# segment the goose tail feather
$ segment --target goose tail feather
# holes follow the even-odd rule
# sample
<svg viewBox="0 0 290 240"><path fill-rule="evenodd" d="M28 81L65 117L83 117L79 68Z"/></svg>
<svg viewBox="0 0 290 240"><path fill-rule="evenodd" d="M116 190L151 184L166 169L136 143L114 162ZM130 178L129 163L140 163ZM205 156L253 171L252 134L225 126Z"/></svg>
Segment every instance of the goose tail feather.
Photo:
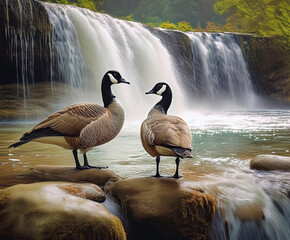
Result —
<svg viewBox="0 0 290 240"><path fill-rule="evenodd" d="M68 136L65 134L63 134L48 127L49 128L43 128L35 130L34 130L31 132L25 133L20 139L20 141L13 144L8 147L9 148L13 147L15 148L19 146L27 143L35 139L43 137L56 136Z"/></svg>
<svg viewBox="0 0 290 240"><path fill-rule="evenodd" d="M192 150L188 148L188 149L177 147L171 147L171 150L178 156L182 158L193 158L191 151Z"/></svg>

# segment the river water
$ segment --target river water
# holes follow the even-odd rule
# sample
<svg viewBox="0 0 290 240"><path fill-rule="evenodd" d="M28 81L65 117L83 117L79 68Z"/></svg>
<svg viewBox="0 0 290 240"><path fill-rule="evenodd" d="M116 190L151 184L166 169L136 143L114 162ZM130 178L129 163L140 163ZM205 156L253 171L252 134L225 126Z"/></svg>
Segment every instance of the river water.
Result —
<svg viewBox="0 0 290 240"><path fill-rule="evenodd" d="M218 199L218 212L213 230L216 239L225 239L225 231L230 239L240 239L241 235L248 232L244 239L287 239L290 227L290 202L289 198L290 186L290 173L278 171L267 172L251 170L249 166L250 160L261 154L268 154L290 156L290 110L268 110L263 111L209 112L192 112L182 117L188 122L192 136L193 159L182 159L180 165L180 171L186 184L195 187L202 187L209 193L213 194ZM8 149L8 146L18 140L24 132L29 130L33 125L32 123L0 124L0 187L4 188L15 184L32 182L36 180L25 177L30 167L40 164L49 165L59 165L74 166L73 156L71 152L56 146L37 143L29 143L14 149ZM127 122L121 132L115 139L108 143L97 147L88 153L89 162L93 165L101 165L106 166L122 177L146 177L155 173L155 161L142 147L139 134L141 122ZM256 228L255 221L243 221L235 217L235 211L243 204L257 207L263 210L265 219ZM175 162L173 157L161 157L160 173L165 176L173 175L175 170ZM219 220L220 213L225 221L230 223L229 227ZM226 225L228 229L220 232Z"/></svg>
<svg viewBox="0 0 290 240"><path fill-rule="evenodd" d="M290 110L269 110L267 111L248 111L226 112L198 112L185 115L183 118L187 120L192 136L193 159L182 159L180 166L180 170L184 177L190 180L198 178L202 179L207 176L213 174L223 174L227 171L232 170L239 172L247 171L252 174L256 173L249 169L249 161L259 154L272 154L277 155L290 156ZM56 146L37 143L30 143L19 147L15 149L8 149L7 147L18 140L23 133L31 129L34 124L24 123L10 124L0 124L1 187L12 185L15 183L5 180L4 176L9 175L14 171L24 171L25 169L37 164L60 165L74 165L73 154L69 151ZM149 155L145 151L142 146L139 134L141 122L127 122L121 132L115 139L108 143L97 147L87 154L91 164L108 166L120 176L125 177L147 176L154 173L155 169L155 160ZM161 160L161 170L166 176L174 173L175 166L174 159L170 157L163 157Z"/></svg>

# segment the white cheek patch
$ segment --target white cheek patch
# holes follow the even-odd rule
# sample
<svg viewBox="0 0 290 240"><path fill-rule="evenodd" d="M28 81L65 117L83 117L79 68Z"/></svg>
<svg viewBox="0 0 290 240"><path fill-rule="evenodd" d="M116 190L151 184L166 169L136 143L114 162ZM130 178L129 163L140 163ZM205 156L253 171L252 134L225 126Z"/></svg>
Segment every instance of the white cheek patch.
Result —
<svg viewBox="0 0 290 240"><path fill-rule="evenodd" d="M118 82L114 76L112 74L108 73L108 75L110 79L110 81L114 84L118 83Z"/></svg>
<svg viewBox="0 0 290 240"><path fill-rule="evenodd" d="M166 85L163 85L157 93L158 95L162 95L162 94L166 89Z"/></svg>

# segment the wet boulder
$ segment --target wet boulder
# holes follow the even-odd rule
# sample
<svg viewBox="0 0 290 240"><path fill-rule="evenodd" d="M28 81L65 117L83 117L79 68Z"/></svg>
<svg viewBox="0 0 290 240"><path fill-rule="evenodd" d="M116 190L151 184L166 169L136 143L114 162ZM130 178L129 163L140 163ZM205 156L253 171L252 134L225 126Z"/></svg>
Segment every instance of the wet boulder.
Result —
<svg viewBox="0 0 290 240"><path fill-rule="evenodd" d="M204 239L208 238L210 227L215 211L216 202L214 197L205 193L199 189L193 189L182 185L183 181L181 180L158 178L134 178L132 179L120 180L114 183L105 190L118 200L125 212L124 213L127 219L128 223L127 235L128 239L164 239L168 240L173 239Z"/></svg>
<svg viewBox="0 0 290 240"><path fill-rule="evenodd" d="M32 83L46 81L50 81L51 79L50 73L51 69L51 57L54 56L53 48L55 47L51 44L52 34L52 26L47 11L41 2L32 0L11 0L7 1L0 1L0 64L1 84L9 84L13 83L18 84L18 81L27 81L27 83Z"/></svg>
<svg viewBox="0 0 290 240"><path fill-rule="evenodd" d="M74 167L68 166L44 165L36 165L26 174L23 177L40 181L55 181L78 182L87 182L95 184L101 187L108 183L116 181L120 179L114 172L108 169L95 169L79 170Z"/></svg>
<svg viewBox="0 0 290 240"><path fill-rule="evenodd" d="M109 212L102 204L96 201L104 201L105 197L103 192L96 186L92 184L83 184L56 182L46 182L44 183L22 184L7 188L0 192L0 239L25 239L29 240L60 239L98 239L102 240L121 239L126 239L124 229L120 220ZM88 199L96 200L92 201Z"/></svg>
<svg viewBox="0 0 290 240"><path fill-rule="evenodd" d="M278 170L286 171L290 171L290 157L274 155L258 155L257 157L250 161L250 168L252 169L269 171Z"/></svg>

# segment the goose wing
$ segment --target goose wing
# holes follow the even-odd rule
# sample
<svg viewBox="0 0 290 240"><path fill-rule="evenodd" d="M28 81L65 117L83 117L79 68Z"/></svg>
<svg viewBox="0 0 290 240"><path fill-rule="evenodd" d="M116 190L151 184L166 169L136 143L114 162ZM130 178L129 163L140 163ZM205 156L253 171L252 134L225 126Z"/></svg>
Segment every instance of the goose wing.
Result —
<svg viewBox="0 0 290 240"><path fill-rule="evenodd" d="M156 117L144 122L143 127L144 137L149 145L155 145L168 146L186 148L191 148L191 136L190 131L187 125L184 120L178 117L174 116L165 115L161 116Z"/></svg>
<svg viewBox="0 0 290 240"><path fill-rule="evenodd" d="M96 104L88 103L79 103L67 107L51 115L47 118L35 126L30 132L40 129L49 128L67 136L78 136L83 128L92 122L96 120L106 113L106 108Z"/></svg>

